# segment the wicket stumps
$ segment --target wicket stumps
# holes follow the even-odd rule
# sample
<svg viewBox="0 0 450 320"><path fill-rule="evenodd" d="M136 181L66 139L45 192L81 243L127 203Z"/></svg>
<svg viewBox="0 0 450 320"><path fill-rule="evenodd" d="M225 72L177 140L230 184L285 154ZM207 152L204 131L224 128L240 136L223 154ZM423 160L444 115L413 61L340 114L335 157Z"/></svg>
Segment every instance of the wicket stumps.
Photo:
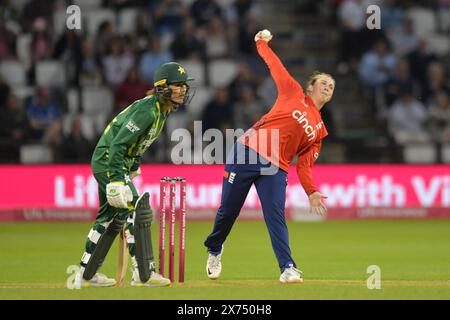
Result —
<svg viewBox="0 0 450 320"><path fill-rule="evenodd" d="M186 218L186 182L185 178L179 177L165 177L160 179L160 207L159 216L160 222L159 245L159 273L164 276L165 272L165 250L166 220L167 222L166 214L169 212L169 257L169 277L172 283L175 279L175 228L176 218L178 214L179 228L179 259L178 282L184 282L185 262L185 240ZM178 182L180 187L179 198L179 207L177 212L176 203L176 183ZM169 192L169 206L167 206L168 190Z"/></svg>

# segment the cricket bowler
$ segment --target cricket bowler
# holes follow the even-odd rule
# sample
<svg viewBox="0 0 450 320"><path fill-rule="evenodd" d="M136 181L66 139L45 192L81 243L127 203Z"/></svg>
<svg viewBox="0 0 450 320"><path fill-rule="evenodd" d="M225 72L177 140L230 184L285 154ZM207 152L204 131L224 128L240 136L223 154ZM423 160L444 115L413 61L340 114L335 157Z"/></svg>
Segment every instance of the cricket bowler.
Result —
<svg viewBox="0 0 450 320"><path fill-rule="evenodd" d="M142 155L161 133L168 117L171 112L176 112L178 108L190 100L188 81L192 80L182 66L174 62L162 64L156 71L154 77L154 87L147 96L134 102L114 118L105 129L93 153L91 165L94 176L98 184L99 206L99 212L95 222L89 233L80 264L81 267L75 278L75 288L91 286L105 287L115 285L116 281L98 272L115 238L126 224L125 233L131 258L133 272L131 286L165 286L170 285L170 280L155 272L153 251L151 239L151 224L153 215L150 205L149 196L147 192L139 196L137 191L132 182L133 178L141 173L140 167Z"/></svg>
<svg viewBox="0 0 450 320"><path fill-rule="evenodd" d="M327 197L318 191L313 182L312 167L319 155L323 138L328 134L319 112L332 98L336 82L331 75L317 71L310 77L307 87L306 94L301 86L289 73L268 44L272 37L270 31L264 30L254 35L258 53L266 63L277 87L278 95L273 107L237 141L227 160L223 180L221 204L216 215L213 230L204 243L209 253L206 266L207 276L211 279L217 279L220 275L222 267L221 260L223 245L243 205L250 188L254 183L261 203L264 217L281 274L279 279L281 283L303 283L303 277L291 255L285 213L286 190L289 167L294 157L298 155L297 172L301 184L309 198L312 211L322 216L327 210L322 200ZM240 157L247 159L259 159L254 163L237 161ZM276 133L278 137L275 145L267 137ZM271 172L267 173L268 167L276 167Z"/></svg>

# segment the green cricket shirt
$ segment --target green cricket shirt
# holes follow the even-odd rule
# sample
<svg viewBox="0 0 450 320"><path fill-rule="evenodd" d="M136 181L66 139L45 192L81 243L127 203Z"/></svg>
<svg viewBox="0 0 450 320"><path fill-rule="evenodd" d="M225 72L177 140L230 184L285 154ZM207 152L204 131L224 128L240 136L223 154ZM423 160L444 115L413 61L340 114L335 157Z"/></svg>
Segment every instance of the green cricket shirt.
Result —
<svg viewBox="0 0 450 320"><path fill-rule="evenodd" d="M162 108L154 95L150 95L134 102L114 118L105 129L97 144L92 157L91 164L94 173L107 173L111 182L116 181L124 181L126 176L132 171L136 171L140 165L142 156L145 151L161 133L168 115L163 113Z"/></svg>

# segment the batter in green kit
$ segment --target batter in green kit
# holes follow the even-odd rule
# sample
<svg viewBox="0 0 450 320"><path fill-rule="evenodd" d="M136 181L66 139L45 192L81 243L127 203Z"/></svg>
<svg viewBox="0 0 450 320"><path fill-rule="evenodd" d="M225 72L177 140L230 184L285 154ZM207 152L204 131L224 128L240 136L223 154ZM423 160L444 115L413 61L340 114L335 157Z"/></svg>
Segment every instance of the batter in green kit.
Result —
<svg viewBox="0 0 450 320"><path fill-rule="evenodd" d="M126 222L125 232L133 266L133 276L131 284L135 286L165 286L170 284L170 280L163 277L155 272L150 232L152 217L148 194L139 195L132 182L133 178L140 174L140 165L143 154L161 133L168 116L188 100L189 87L186 82L191 80L182 66L173 62L160 65L154 76L154 87L151 94L133 103L115 117L105 129L93 153L91 164L94 175L98 183L99 205L99 213L93 226L88 235L85 250L80 263L81 268L75 279L75 287L80 288L86 286L110 286L115 285L115 280L97 272L101 265L115 238Z"/></svg>

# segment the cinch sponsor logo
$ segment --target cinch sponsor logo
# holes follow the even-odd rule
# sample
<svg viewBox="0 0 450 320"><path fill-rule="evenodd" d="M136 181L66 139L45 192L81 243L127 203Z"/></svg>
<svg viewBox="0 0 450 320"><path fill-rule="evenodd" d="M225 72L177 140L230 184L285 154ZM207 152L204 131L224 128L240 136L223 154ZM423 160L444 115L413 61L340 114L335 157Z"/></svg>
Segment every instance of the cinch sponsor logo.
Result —
<svg viewBox="0 0 450 320"><path fill-rule="evenodd" d="M308 141L313 141L316 137L316 130L310 125L308 120L306 116L307 116L307 112L302 112L298 110L294 110L292 114L292 116L303 128L305 132L308 137Z"/></svg>

